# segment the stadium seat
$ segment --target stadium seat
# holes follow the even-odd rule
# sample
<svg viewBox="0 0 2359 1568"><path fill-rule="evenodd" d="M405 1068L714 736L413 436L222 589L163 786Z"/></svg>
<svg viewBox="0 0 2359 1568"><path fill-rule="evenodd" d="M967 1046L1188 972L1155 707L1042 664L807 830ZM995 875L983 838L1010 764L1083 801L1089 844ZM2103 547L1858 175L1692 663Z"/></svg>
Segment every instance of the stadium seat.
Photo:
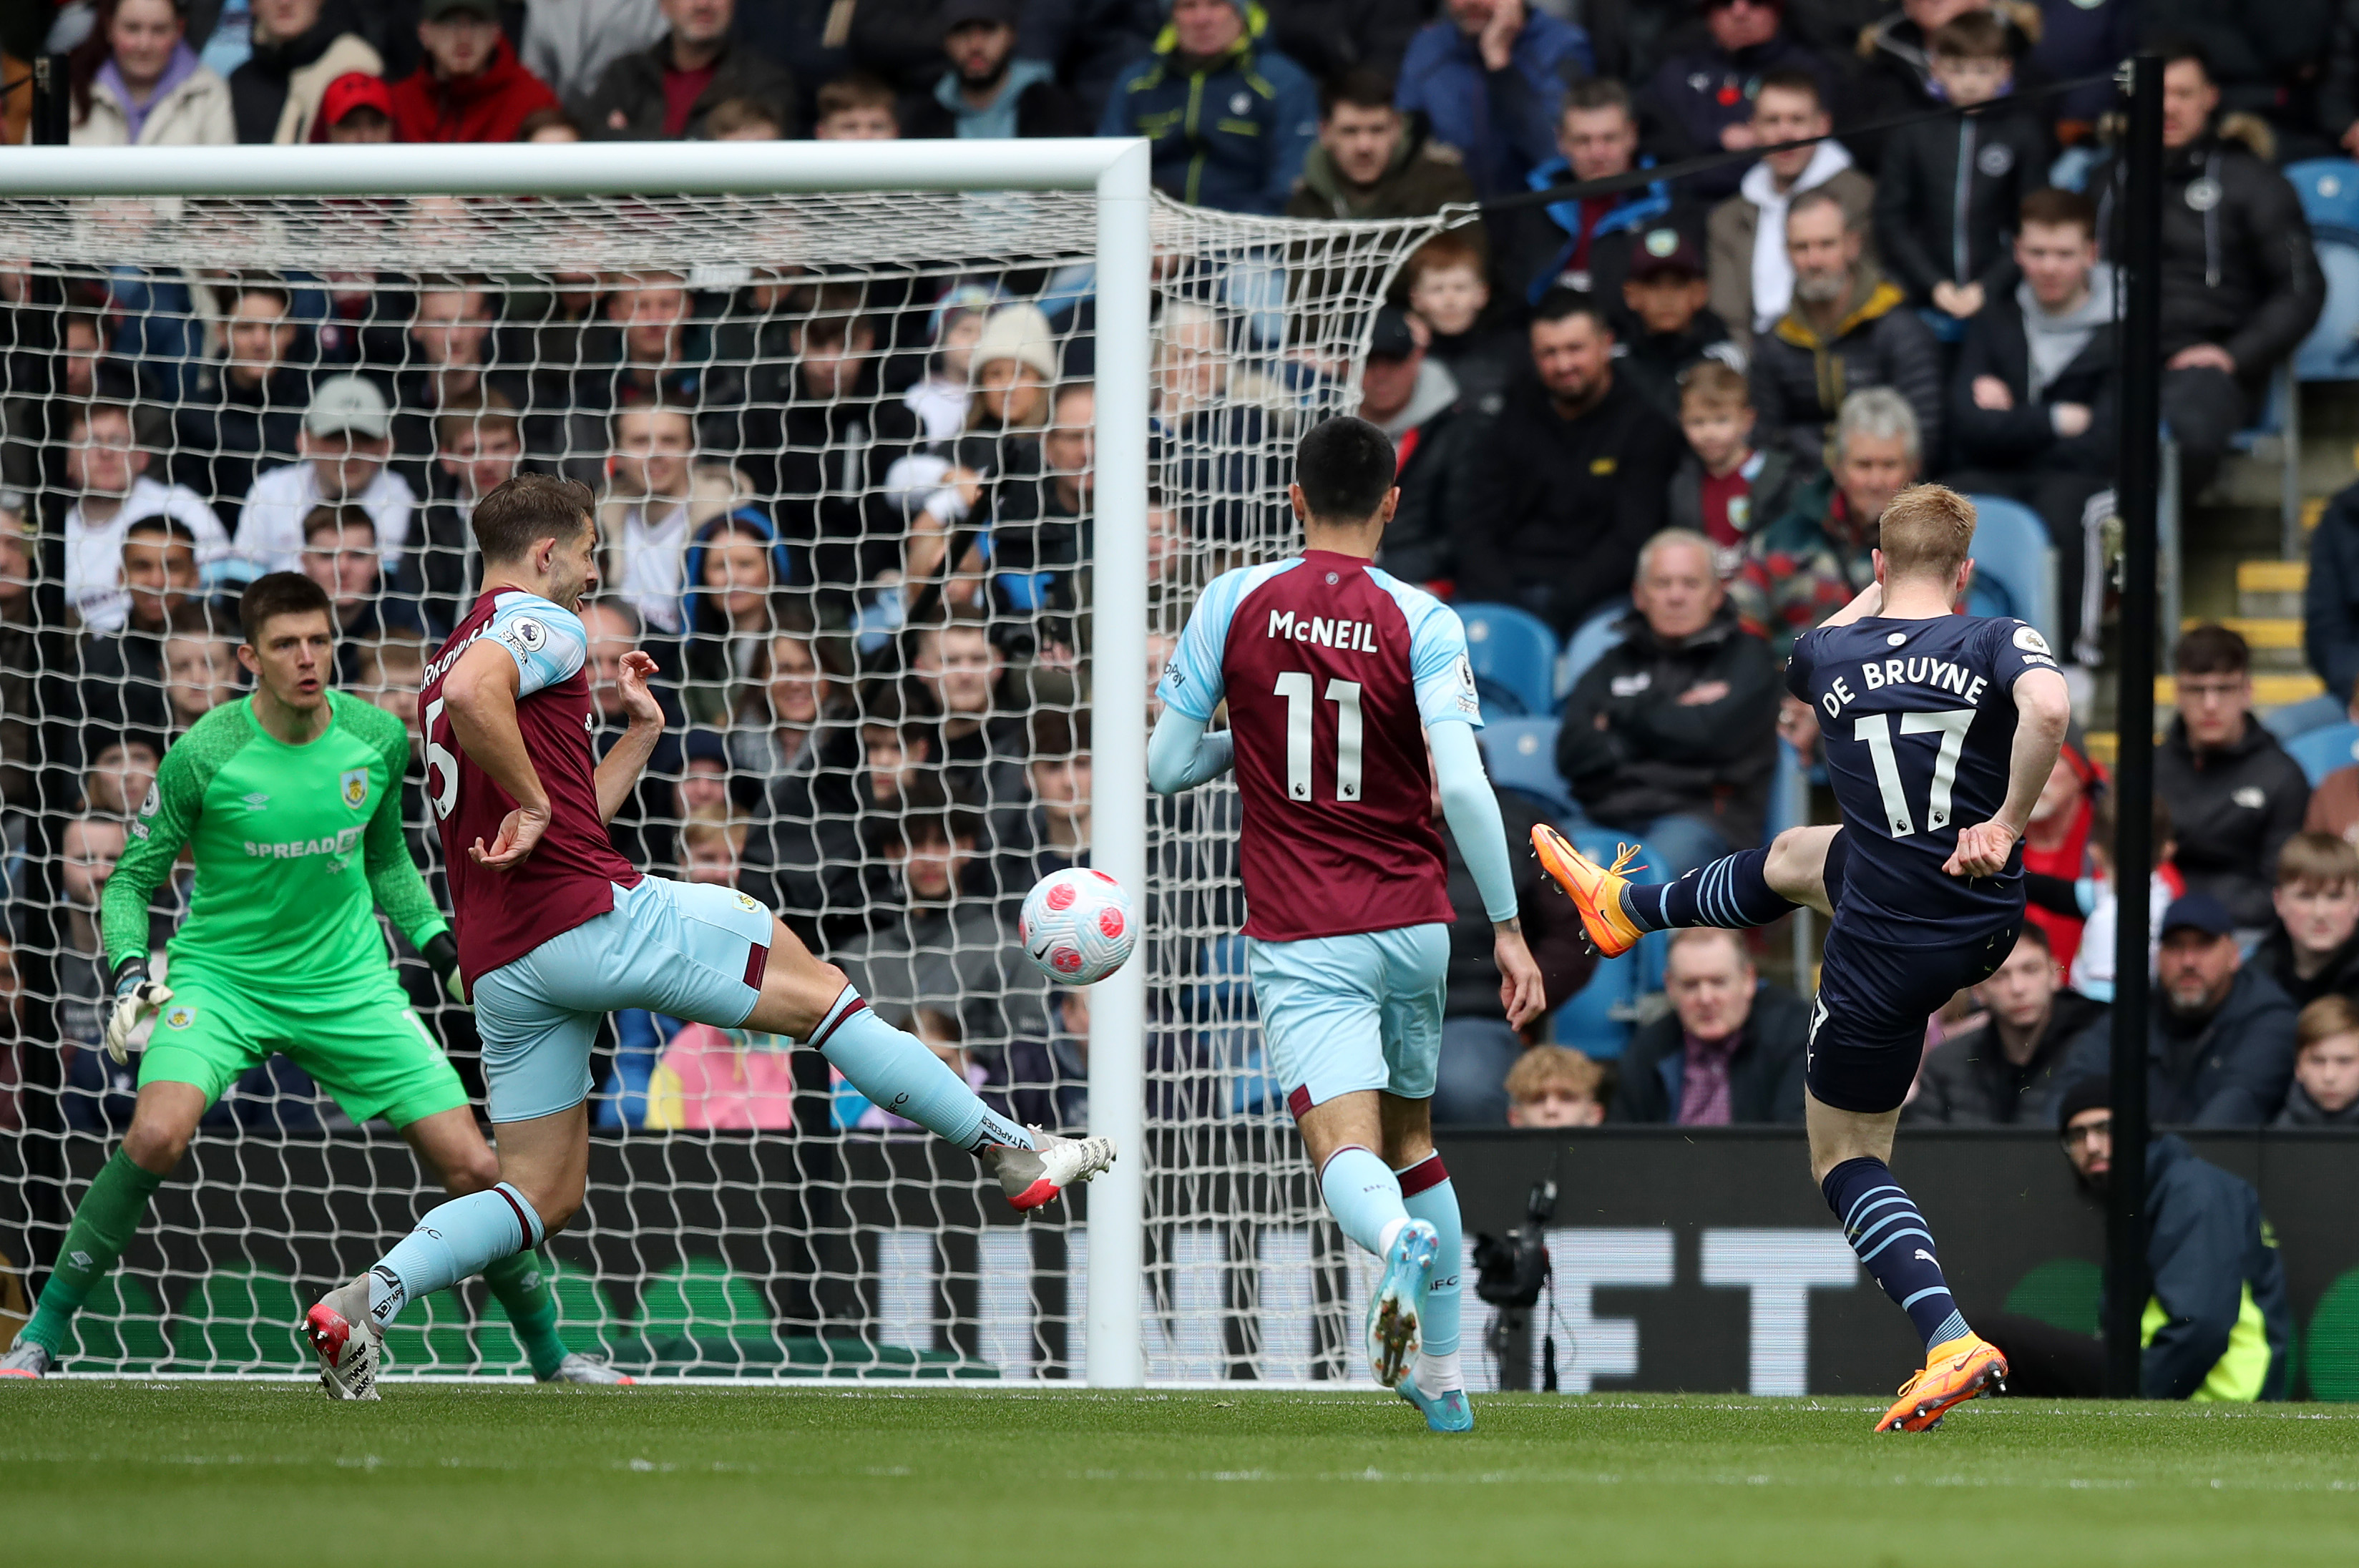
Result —
<svg viewBox="0 0 2359 1568"><path fill-rule="evenodd" d="M310 1304L287 1276L267 1269L234 1263L212 1270L181 1303L173 1337L171 1370L299 1372L316 1368L310 1352L295 1331Z"/></svg>
<svg viewBox="0 0 2359 1568"><path fill-rule="evenodd" d="M1777 763L1773 771L1763 838L1765 846L1785 828L1805 825L1808 814L1810 779L1799 755L1790 744L1781 738L1778 742Z"/></svg>
<svg viewBox="0 0 2359 1568"><path fill-rule="evenodd" d="M1494 710L1531 717L1549 714L1554 708L1552 681L1558 653L1555 637L1545 622L1525 611L1507 605L1475 603L1456 606L1465 629L1470 658L1487 719Z"/></svg>
<svg viewBox="0 0 2359 1568"><path fill-rule="evenodd" d="M1514 718L1488 720L1481 733L1483 751L1494 784L1516 790L1530 797L1551 817L1577 816L1579 809L1557 768L1555 755L1560 725L1554 718Z"/></svg>
<svg viewBox="0 0 2359 1568"><path fill-rule="evenodd" d="M1626 599L1619 599L1594 612L1575 630L1559 663L1555 693L1559 704L1569 695L1582 675L1610 650L1625 640L1619 623L1632 607Z"/></svg>
<svg viewBox="0 0 2359 1568"><path fill-rule="evenodd" d="M2359 381L2359 235L2345 238L2321 234L2314 246L2326 285L2326 302L2318 320L2295 353L2295 376L2301 383Z"/></svg>
<svg viewBox="0 0 2359 1568"><path fill-rule="evenodd" d="M2030 622L2054 649L2061 645L2056 602L2056 554L2044 524L2027 505L2002 496L1973 495L1978 522L1971 553L1976 566L1969 592L1969 610L1974 614L2011 616Z"/></svg>
<svg viewBox="0 0 2359 1568"><path fill-rule="evenodd" d="M2359 238L2359 162L2337 157L2305 160L2286 166L2282 172L2295 187L2305 214L2314 230L2338 231Z"/></svg>
<svg viewBox="0 0 2359 1568"><path fill-rule="evenodd" d="M2286 750L2302 768L2314 789L2329 773L2359 761L2359 725L2346 721L2309 731L2283 743Z"/></svg>

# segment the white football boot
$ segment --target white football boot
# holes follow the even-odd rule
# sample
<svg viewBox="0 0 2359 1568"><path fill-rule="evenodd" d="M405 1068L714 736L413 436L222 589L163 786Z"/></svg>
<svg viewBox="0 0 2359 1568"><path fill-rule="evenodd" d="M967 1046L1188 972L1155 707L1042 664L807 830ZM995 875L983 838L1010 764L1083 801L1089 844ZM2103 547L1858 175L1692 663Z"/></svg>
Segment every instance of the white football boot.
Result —
<svg viewBox="0 0 2359 1568"><path fill-rule="evenodd" d="M577 1352L569 1352L551 1375L535 1379L542 1383L592 1386L634 1386L636 1380L601 1359Z"/></svg>
<svg viewBox="0 0 2359 1568"><path fill-rule="evenodd" d="M47 1347L21 1336L9 1351L0 1357L0 1378L32 1380L45 1377L55 1367L55 1359Z"/></svg>
<svg viewBox="0 0 2359 1568"><path fill-rule="evenodd" d="M1116 1158L1116 1148L1111 1139L1086 1137L1070 1140L1032 1127L1036 1150L995 1145L985 1156L986 1162L993 1168L1011 1206L1019 1211L1040 1207L1071 1184L1088 1181L1108 1169Z"/></svg>
<svg viewBox="0 0 2359 1568"><path fill-rule="evenodd" d="M368 1279L365 1275L332 1291L309 1310L301 1331L321 1358L321 1385L331 1400L378 1400L376 1382L382 1357L382 1332L368 1312Z"/></svg>

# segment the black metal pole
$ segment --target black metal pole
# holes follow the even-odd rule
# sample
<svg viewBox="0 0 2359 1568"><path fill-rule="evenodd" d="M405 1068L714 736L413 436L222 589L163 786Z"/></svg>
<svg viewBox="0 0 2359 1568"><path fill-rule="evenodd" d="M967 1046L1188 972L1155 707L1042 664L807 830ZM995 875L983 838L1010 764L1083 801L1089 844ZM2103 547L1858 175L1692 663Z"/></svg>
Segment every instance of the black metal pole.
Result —
<svg viewBox="0 0 2359 1568"><path fill-rule="evenodd" d="M2132 62L2127 134L2122 162L2126 178L2110 248L2127 285L2121 326L2121 439L2117 496L2124 532L2115 796L2115 998L2111 1018L2112 1178L2107 1186L2106 1392L2114 1398L2136 1398L2139 1389L2141 1320L2148 1291L2144 1214L2150 998L2148 949L2153 783L2154 683L2158 648L2158 517L2160 477L2159 324L2163 59L2143 52Z"/></svg>
<svg viewBox="0 0 2359 1568"><path fill-rule="evenodd" d="M71 125L68 59L65 54L45 54L32 61L33 104L27 142L40 146L63 146L68 144Z"/></svg>

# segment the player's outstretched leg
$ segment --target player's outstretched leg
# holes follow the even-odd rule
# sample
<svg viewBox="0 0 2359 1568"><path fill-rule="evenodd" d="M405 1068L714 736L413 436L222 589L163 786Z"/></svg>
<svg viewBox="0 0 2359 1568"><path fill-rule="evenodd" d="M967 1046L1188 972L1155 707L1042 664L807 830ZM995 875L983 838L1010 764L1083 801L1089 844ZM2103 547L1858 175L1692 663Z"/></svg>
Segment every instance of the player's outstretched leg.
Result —
<svg viewBox="0 0 2359 1568"><path fill-rule="evenodd" d="M1690 926L1743 929L1770 925L1806 903L1823 908L1826 855L1837 830L1830 827L1788 830L1768 848L1736 851L1663 885L1638 884L1624 874L1636 850L1626 844L1612 863L1602 866L1581 853L1555 827L1540 823L1532 831L1533 850L1550 877L1577 903L1591 944L1605 957L1619 957L1650 931Z"/></svg>
<svg viewBox="0 0 2359 1568"><path fill-rule="evenodd" d="M1439 1153L1433 1153L1397 1173L1405 1210L1411 1218L1433 1226L1438 1246L1423 1303L1419 1350L1411 1374L1397 1385L1397 1391L1424 1415L1431 1431L1448 1433L1470 1431L1474 1422L1464 1390L1459 1357L1463 1249L1462 1218L1453 1186Z"/></svg>

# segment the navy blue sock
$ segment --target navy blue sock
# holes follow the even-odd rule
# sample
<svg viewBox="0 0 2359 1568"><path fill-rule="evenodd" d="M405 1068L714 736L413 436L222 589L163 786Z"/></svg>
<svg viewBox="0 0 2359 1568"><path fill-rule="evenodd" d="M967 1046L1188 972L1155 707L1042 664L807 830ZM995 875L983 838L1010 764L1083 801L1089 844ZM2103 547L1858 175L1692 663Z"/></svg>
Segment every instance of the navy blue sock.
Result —
<svg viewBox="0 0 2359 1568"><path fill-rule="evenodd" d="M1775 892L1766 881L1767 849L1752 849L1731 854L1667 884L1625 887L1625 908L1634 923L1645 930L1703 926L1725 929L1741 929L1768 925L1799 906Z"/></svg>
<svg viewBox="0 0 2359 1568"><path fill-rule="evenodd" d="M1912 1200L1894 1180L1884 1160L1861 1156L1838 1164L1823 1180L1822 1191L1831 1209L1842 1222L1845 1237L1882 1289L1908 1313L1928 1349L1971 1332L1951 1297L1935 1254L1935 1242Z"/></svg>

